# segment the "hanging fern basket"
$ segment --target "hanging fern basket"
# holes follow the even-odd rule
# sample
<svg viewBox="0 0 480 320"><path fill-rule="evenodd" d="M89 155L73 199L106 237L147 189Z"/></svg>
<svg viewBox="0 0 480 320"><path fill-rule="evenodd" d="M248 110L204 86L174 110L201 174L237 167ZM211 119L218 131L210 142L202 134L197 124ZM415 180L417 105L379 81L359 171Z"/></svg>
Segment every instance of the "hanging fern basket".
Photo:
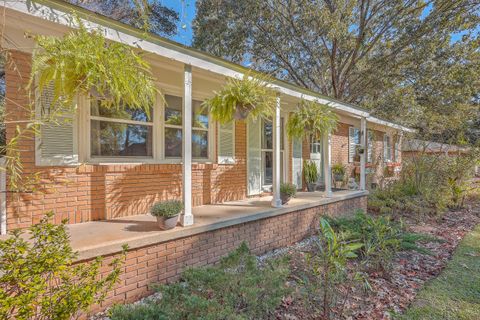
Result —
<svg viewBox="0 0 480 320"><path fill-rule="evenodd" d="M275 99L275 92L265 85L270 81L264 76L258 76L254 78L248 74L245 74L242 79L233 78L229 78L224 86L212 97L204 102L204 107L208 108L209 112L213 119L223 124L236 120L243 121L249 118L255 119L259 117L270 118L273 114Z"/></svg>

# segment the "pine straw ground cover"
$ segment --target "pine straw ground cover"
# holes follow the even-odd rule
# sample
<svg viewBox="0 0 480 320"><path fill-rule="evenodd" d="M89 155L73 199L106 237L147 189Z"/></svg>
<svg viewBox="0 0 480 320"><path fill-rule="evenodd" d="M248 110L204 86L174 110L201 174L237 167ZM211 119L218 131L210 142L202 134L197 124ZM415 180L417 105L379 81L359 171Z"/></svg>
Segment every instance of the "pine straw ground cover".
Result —
<svg viewBox="0 0 480 320"><path fill-rule="evenodd" d="M375 269L367 269L361 282L347 281L337 286L340 296L332 309L331 319L390 319L399 317L412 305L417 294L424 287L425 282L438 276L450 260L454 251L464 236L480 223L480 199L469 202L465 209L448 212L441 217L417 220L412 217L402 217L408 232L430 235L417 242L418 246L429 254L424 253L420 250L399 251L394 254L389 268L382 271ZM203 319L321 319L321 297L317 290L318 277L312 275L308 257L315 254L316 237L312 237L290 247L273 251L255 259L259 269L253 266L252 274L247 273L239 278L220 269L195 269L192 274L212 274L213 271L236 279L238 290L232 290L236 286L207 281L194 285L201 290L195 293L182 292L196 308L183 311L188 314L194 310ZM162 300L161 295L157 294L149 299L134 305L116 308L112 320L149 319L198 319L198 317L184 317L176 312L179 301L172 304L172 313L168 315L161 315L165 310L165 302L169 299L175 302L175 297ZM274 270L270 266L280 260L286 261L288 272L283 274L271 273L272 279L284 279L273 287L262 280L257 278L263 269ZM206 304L209 299L214 299L221 304L215 306L211 312L205 312ZM348 264L348 270L358 270L359 259L352 259ZM199 283L198 277L189 278L187 273L185 283L191 286L193 280ZM230 299L228 305L231 310L220 315L226 308L220 306ZM269 307L265 308L258 304L261 300L261 303L272 302ZM92 319L108 319L104 313ZM407 319L416 311L408 311ZM198 298L205 299L202 304L198 304ZM220 290L214 285L219 285L225 290ZM237 301L243 301L240 309ZM420 316L416 319L429 319ZM185 299L181 298L183 307ZM245 304L249 297L251 302ZM255 312L249 314L250 309Z"/></svg>
<svg viewBox="0 0 480 320"><path fill-rule="evenodd" d="M464 209L456 211L449 211L440 218L430 218L421 222L409 217L404 221L408 231L429 235L441 241L426 241L419 243L419 246L428 250L431 254L426 254L415 251L400 251L395 254L391 265L391 269L387 272L367 272L367 278L372 290L364 290L357 285L353 286L345 285L339 289L344 292L347 299L334 309L333 319L393 319L400 316L414 300L419 290L423 288L425 282L438 276L446 266L459 243L480 221L480 202L477 198L475 201L470 201ZM311 300L299 299L293 295L284 300L282 306L277 311L277 319L322 319ZM296 248L288 251L291 263L291 278L302 279L309 267L305 264L305 255L311 249L307 246L300 250ZM410 311L404 319L445 319L441 318L425 318L421 316L411 318L415 311ZM296 289L297 297L301 296L300 292L304 289L304 283L299 284L303 281L296 281L299 285ZM356 262L351 262L349 266L351 270L356 269ZM480 313L477 318L464 318L467 319L480 319ZM470 272L478 272L471 269ZM450 319L458 319L454 317Z"/></svg>

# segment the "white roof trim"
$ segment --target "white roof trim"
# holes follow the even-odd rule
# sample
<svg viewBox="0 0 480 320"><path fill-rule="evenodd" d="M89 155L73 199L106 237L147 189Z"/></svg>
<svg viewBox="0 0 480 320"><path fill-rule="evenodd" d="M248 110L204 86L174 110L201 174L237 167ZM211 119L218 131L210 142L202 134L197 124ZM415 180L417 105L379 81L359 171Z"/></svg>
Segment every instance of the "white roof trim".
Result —
<svg viewBox="0 0 480 320"><path fill-rule="evenodd" d="M415 133L417 131L416 130L400 125L383 120L372 116L368 116L367 119L368 122L374 123L385 126L389 127L402 131L411 133Z"/></svg>
<svg viewBox="0 0 480 320"><path fill-rule="evenodd" d="M242 77L243 73L210 61L193 56L128 34L85 19L81 19L88 28L98 28L103 30L105 37L110 40L126 44L130 46L139 48L145 51L202 69L228 77ZM283 94L294 97L311 101L316 101L320 103L325 104L337 110L345 112L361 117L366 117L368 121L399 130L410 132L415 132L415 130L386 121L370 116L370 112L357 109L347 104L325 98L307 94L277 83L271 84L271 86ZM18 0L4 2L5 7L28 15L33 16L55 23L69 27L74 27L71 22L72 20L70 14L43 4L37 3L27 0Z"/></svg>

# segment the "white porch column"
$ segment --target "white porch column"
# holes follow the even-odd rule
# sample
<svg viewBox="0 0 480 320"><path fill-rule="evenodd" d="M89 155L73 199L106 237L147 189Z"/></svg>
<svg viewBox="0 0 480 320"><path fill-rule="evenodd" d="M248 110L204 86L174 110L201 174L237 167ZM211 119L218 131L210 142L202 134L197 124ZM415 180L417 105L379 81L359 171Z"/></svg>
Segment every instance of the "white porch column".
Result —
<svg viewBox="0 0 480 320"><path fill-rule="evenodd" d="M366 188L366 165L367 143L367 122L365 117L362 117L361 120L360 139L360 143L364 151L360 156L360 190L365 190Z"/></svg>
<svg viewBox="0 0 480 320"><path fill-rule="evenodd" d="M280 95L278 94L276 99L275 112L272 124L273 126L273 133L272 131L273 139L273 181L272 185L273 191L272 207L281 207L282 205L280 195L280 182L281 172L280 168L281 158L280 146L281 138L281 131L280 124L281 126L280 105Z"/></svg>
<svg viewBox="0 0 480 320"><path fill-rule="evenodd" d="M184 70L184 83L183 106L182 110L183 120L182 124L183 130L183 144L182 161L183 163L182 168L184 213L181 218L181 224L184 226L188 226L193 224L192 204L192 70L190 65L185 65Z"/></svg>
<svg viewBox="0 0 480 320"><path fill-rule="evenodd" d="M323 153L322 151L323 157L324 168L325 190L325 196L328 197L332 197L332 187L331 164L331 134L329 133L322 136L323 144L322 142L323 149Z"/></svg>

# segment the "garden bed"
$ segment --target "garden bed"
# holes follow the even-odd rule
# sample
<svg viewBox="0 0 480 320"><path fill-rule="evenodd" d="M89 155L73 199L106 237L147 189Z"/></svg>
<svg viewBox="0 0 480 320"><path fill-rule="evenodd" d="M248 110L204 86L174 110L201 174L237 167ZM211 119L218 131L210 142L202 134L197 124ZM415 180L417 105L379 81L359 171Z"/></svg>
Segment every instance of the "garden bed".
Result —
<svg viewBox="0 0 480 320"><path fill-rule="evenodd" d="M342 310L333 311L343 314L337 318L354 319L391 319L393 315L403 313L410 304L427 281L438 276L447 264L459 243L467 233L471 231L480 221L480 201L469 202L465 209L456 211L449 211L441 218L430 218L421 223L413 219L405 219L406 228L412 232L431 235L439 240L421 242L420 246L428 250L431 254L426 254L411 250L398 252L393 259L392 268L387 275L375 272L368 273L368 281L373 289L367 291L357 288L342 288L342 290L351 289ZM318 319L318 315L312 314L312 306L309 301L304 301L300 299L292 299L290 304L284 304L277 312L280 319ZM287 252L291 256L292 276L301 275L305 273L304 255L309 249L305 247L302 252L295 248ZM355 263L351 263L350 268L355 268ZM296 289L301 290L301 284Z"/></svg>
<svg viewBox="0 0 480 320"><path fill-rule="evenodd" d="M370 288L353 281L342 282L338 287L338 301L332 305L332 319L390 319L393 315L403 313L412 302L426 281L439 275L450 259L455 249L464 236L480 222L480 201L469 202L466 209L448 212L441 217L431 218L423 218L423 223L408 217L402 219L405 231L424 235L417 243L417 250L401 250L394 254L388 270L365 269L362 273ZM260 271L271 266L270 262L287 258L289 271L287 276L274 273L267 275L278 281L282 278L286 286L280 286L283 293L280 300L277 289L270 288L260 279L255 279L254 290L259 290L258 285L268 287L260 288L261 299L270 300L270 305L259 308L264 312L263 319L319 319L321 315L321 299L311 288L318 289L318 278L313 276L309 256L316 255L317 237L311 237L293 246L273 251L255 259ZM132 319L132 315L141 315L146 319L157 319L153 314L156 309L135 310L133 313L131 308L120 309L112 319ZM237 293L234 288L228 297L234 301L231 305L235 309L235 299L243 300L244 293ZM353 259L348 264L348 271L359 270L359 259ZM223 301L222 293L212 290L207 297ZM245 305L240 311L247 310L239 319L248 319L247 313L249 306ZM158 294L146 304L155 304L162 295ZM105 314L98 315L93 319L105 319ZM198 272L219 272L212 269ZM276 300L278 307L271 309ZM241 288L247 292L249 286ZM218 283L211 283L213 289ZM204 294L200 290L196 296ZM186 281L186 286L193 284ZM253 277L247 273L246 277ZM232 294L237 297L232 299Z"/></svg>

